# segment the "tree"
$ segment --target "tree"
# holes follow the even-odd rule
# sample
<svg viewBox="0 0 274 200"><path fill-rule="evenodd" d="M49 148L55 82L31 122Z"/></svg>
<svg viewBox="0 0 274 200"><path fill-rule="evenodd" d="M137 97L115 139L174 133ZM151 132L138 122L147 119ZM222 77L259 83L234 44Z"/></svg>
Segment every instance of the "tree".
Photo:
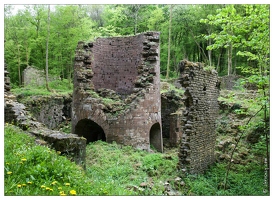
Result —
<svg viewBox="0 0 274 200"><path fill-rule="evenodd" d="M46 87L48 91L51 91L48 84L49 80L48 79L48 48L49 44L50 28L50 5L48 5L48 20L47 29L47 33L46 48L46 71L45 69L46 73Z"/></svg>
<svg viewBox="0 0 274 200"><path fill-rule="evenodd" d="M252 118L262 113L263 117L258 123L264 122L264 131L266 150L266 157L267 169L266 167L268 188L269 190L269 182L270 178L269 173L269 101L269 74L270 66L269 62L270 51L269 53L270 45L270 25L269 20L270 12L269 5L245 5L238 7L238 12L232 4L218 11L218 14L214 16L210 15L207 20L202 20L202 22L220 26L221 30L205 37L207 39L212 37L215 43L207 47L211 49L217 49L223 46L228 49L228 76L231 72L232 56L232 49L234 48L238 50L236 55L241 56L246 58L246 62L252 61L256 64L250 66L240 65L237 68L241 70L242 74L245 75L245 81L243 83L247 82L255 84L257 85L259 95L255 100L258 105L260 105L260 109L250 118L246 127ZM230 169L231 163L230 161L227 168L224 186L226 190L226 181ZM231 160L234 152L237 146L238 142L237 142L231 154ZM245 133L243 131L240 137Z"/></svg>
<svg viewBox="0 0 274 200"><path fill-rule="evenodd" d="M169 73L170 69L169 70L170 60L170 53L171 39L171 35L172 19L172 11L173 5L170 5L170 14L169 25L169 29L168 44L168 55L167 66L166 79L170 78L169 77Z"/></svg>
<svg viewBox="0 0 274 200"><path fill-rule="evenodd" d="M234 25L237 20L238 22L241 17L240 16L235 9L234 5L227 5L223 8L217 10L217 15L208 15L207 19L202 19L201 21L202 23L206 23L212 25L219 26L221 29L221 31L216 33L212 33L209 35L205 36L205 39L208 40L213 39L214 43L214 44L207 46L208 51L209 50L218 49L223 47L227 49L227 62L228 64L227 69L227 73L228 75L232 74L233 70L232 62L233 56L233 48L238 47L240 38L240 37L235 36L238 34L238 27ZM234 70L235 74L236 70Z"/></svg>

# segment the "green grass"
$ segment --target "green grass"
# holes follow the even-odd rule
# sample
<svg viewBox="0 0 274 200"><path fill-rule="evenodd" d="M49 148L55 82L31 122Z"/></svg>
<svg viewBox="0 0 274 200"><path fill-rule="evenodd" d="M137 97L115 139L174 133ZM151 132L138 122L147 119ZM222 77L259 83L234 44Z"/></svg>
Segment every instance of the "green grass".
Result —
<svg viewBox="0 0 274 200"><path fill-rule="evenodd" d="M75 164L69 161L66 157L58 155L58 153L52 150L47 147L35 145L34 138L26 134L22 133L22 131L12 125L5 125L4 152L4 171L5 175L4 184L4 191L5 195L60 195L60 191L67 195L68 195L75 190L76 194L83 195L92 194L91 190L88 184L89 180L85 175L85 171Z"/></svg>
<svg viewBox="0 0 274 200"><path fill-rule="evenodd" d="M233 165L228 178L229 189L224 190L219 186L224 180L226 163L218 163L212 166L205 174L197 175L189 175L183 178L186 186L177 186L174 179L180 175L177 169L178 158L176 150L165 153L150 153L127 146L119 145L115 143L110 144L100 141L88 144L86 150L86 169L85 171L67 158L44 146L35 145L34 138L29 136L13 125L6 124L4 134L4 191L5 195L12 195L16 196L21 195L26 196L30 195L35 196L41 195L50 196L54 196L62 194L73 195L74 190L77 195L91 196L92 195L109 195L113 196L122 195L166 195L164 183L168 181L172 189L179 191L181 195L259 195L270 195L262 192L265 188L264 181L264 166L255 161L244 166L240 165ZM145 183L147 187L141 187L140 183Z"/></svg>
<svg viewBox="0 0 274 200"><path fill-rule="evenodd" d="M72 83L68 83L70 82L66 79L61 80L57 80L49 82L49 88L53 91L51 92L47 91L46 86L32 86L32 85L20 88L12 88L11 91L13 94L18 95L19 95L24 98L31 96L41 95L44 96L49 96L53 94L71 94L73 89L73 87Z"/></svg>

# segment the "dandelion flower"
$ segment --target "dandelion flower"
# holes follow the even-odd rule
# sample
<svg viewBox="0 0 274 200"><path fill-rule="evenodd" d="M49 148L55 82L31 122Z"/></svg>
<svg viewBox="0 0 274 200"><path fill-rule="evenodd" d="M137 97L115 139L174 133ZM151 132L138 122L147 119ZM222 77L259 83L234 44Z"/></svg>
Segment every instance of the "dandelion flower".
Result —
<svg viewBox="0 0 274 200"><path fill-rule="evenodd" d="M29 184L32 184L32 182L30 181L26 182Z"/></svg>
<svg viewBox="0 0 274 200"><path fill-rule="evenodd" d="M65 186L70 186L70 183L65 183Z"/></svg>
<svg viewBox="0 0 274 200"><path fill-rule="evenodd" d="M45 188L47 186L42 185L41 188Z"/></svg>
<svg viewBox="0 0 274 200"><path fill-rule="evenodd" d="M22 158L21 161L24 162L28 160L26 158Z"/></svg>
<svg viewBox="0 0 274 200"><path fill-rule="evenodd" d="M23 186L20 184L18 184L17 187L20 188Z"/></svg>
<svg viewBox="0 0 274 200"><path fill-rule="evenodd" d="M74 190L70 190L70 194L72 195L76 195L76 191Z"/></svg>
<svg viewBox="0 0 274 200"><path fill-rule="evenodd" d="M22 184L22 186L26 186L26 184Z"/></svg>
<svg viewBox="0 0 274 200"><path fill-rule="evenodd" d="M54 181L50 184L53 185L54 185L58 182L56 181Z"/></svg>
<svg viewBox="0 0 274 200"><path fill-rule="evenodd" d="M10 171L8 171L7 174L10 175L13 173Z"/></svg>
<svg viewBox="0 0 274 200"><path fill-rule="evenodd" d="M50 190L52 188L46 187L46 190Z"/></svg>

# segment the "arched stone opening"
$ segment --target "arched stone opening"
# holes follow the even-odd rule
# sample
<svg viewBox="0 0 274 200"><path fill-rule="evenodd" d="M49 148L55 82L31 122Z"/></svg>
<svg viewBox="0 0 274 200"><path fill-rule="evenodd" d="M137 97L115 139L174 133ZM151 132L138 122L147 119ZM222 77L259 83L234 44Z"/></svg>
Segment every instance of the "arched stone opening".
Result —
<svg viewBox="0 0 274 200"><path fill-rule="evenodd" d="M104 131L101 126L98 125L98 124L91 120L87 119L83 119L79 121L75 127L75 134L79 135L77 136L82 136L86 138L87 140L87 144L91 142L94 142L98 140L106 141L106 137Z"/></svg>
<svg viewBox="0 0 274 200"><path fill-rule="evenodd" d="M162 138L161 127L159 123L154 123L156 124L153 124L150 130L150 145L152 145L157 151L162 152L163 152L163 145Z"/></svg>

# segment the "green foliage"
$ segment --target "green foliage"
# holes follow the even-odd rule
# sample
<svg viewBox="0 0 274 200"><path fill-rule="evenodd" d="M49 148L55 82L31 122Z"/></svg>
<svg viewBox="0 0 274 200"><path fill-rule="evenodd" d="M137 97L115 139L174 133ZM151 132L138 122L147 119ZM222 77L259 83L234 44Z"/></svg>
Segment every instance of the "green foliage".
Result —
<svg viewBox="0 0 274 200"><path fill-rule="evenodd" d="M269 51L270 47L269 36L270 31L269 22L269 5L227 5L223 8L217 10L217 15L208 15L206 19L202 19L201 23L212 25L219 28L213 32L203 37L207 40L213 39L214 43L207 46L208 51L217 49L228 48L228 57L230 60L230 64L228 61L228 74L231 74L232 66L232 59L236 59L237 56L241 56L247 58L248 66L244 61L234 67L234 71L240 68L240 73L248 75L260 72L261 73L267 73L269 69ZM236 55L235 57L232 56L233 52L235 48ZM237 58L237 63L239 59Z"/></svg>
<svg viewBox="0 0 274 200"><path fill-rule="evenodd" d="M196 195L209 196L207 195L216 196L220 196L235 195L239 196L254 195L270 195L264 192L265 188L263 184L253 184L265 181L264 180L264 167L258 164L252 163L245 166L239 165L235 165L232 172L231 172L228 180L229 184L229 189L225 190L222 189L226 167L226 164L222 163L218 163L214 166L211 166L209 170L208 169L204 175L193 176L195 175L189 175L185 180L186 184L189 185L189 190L185 190L185 195L189 194L190 192Z"/></svg>
<svg viewBox="0 0 274 200"><path fill-rule="evenodd" d="M6 195L44 195L49 196L64 195L73 195L73 190L79 195L165 195L165 189L164 184L168 179L172 189L177 190L183 195L269 195L269 193L264 193L264 167L255 161L244 166L240 165L234 165L228 179L229 185L229 190L223 190L222 185L226 166L225 163L218 163L210 167L205 174L197 175L189 175L184 178L185 186L177 187L174 180L180 174L176 169L178 161L177 151L162 154L158 153L151 153L141 150L137 150L129 146L123 146L115 143L109 144L105 142L99 141L94 142L87 145L86 170L85 172L78 166L56 152L46 147L35 145L34 138L29 136L10 124L5 124L4 170L5 176L4 181L5 185L4 190ZM252 151L257 154L264 150L262 144L258 143L254 147ZM141 183L147 184L147 187L140 187Z"/></svg>
<svg viewBox="0 0 274 200"><path fill-rule="evenodd" d="M35 145L34 138L27 135L17 128L11 125L7 124L5 125L4 140L5 141L4 148L4 171L5 175L4 182L5 183L4 188L5 195L21 196L30 195L60 195L63 190L62 194L73 195L73 190L75 190L77 195L87 195L89 192L88 182L84 172L81 168L74 163L71 162L65 157L58 155L58 152L51 150L47 147L39 146Z"/></svg>
<svg viewBox="0 0 274 200"><path fill-rule="evenodd" d="M31 96L35 96L39 95L48 96L58 93L59 94L72 94L72 83L71 83L66 79L62 79L64 80L56 80L49 82L49 86L53 89L53 94L52 92L48 92L45 86L36 86L30 85L22 88L16 87L18 88L13 88L12 86L11 92L18 96L20 96L20 98L25 98Z"/></svg>

